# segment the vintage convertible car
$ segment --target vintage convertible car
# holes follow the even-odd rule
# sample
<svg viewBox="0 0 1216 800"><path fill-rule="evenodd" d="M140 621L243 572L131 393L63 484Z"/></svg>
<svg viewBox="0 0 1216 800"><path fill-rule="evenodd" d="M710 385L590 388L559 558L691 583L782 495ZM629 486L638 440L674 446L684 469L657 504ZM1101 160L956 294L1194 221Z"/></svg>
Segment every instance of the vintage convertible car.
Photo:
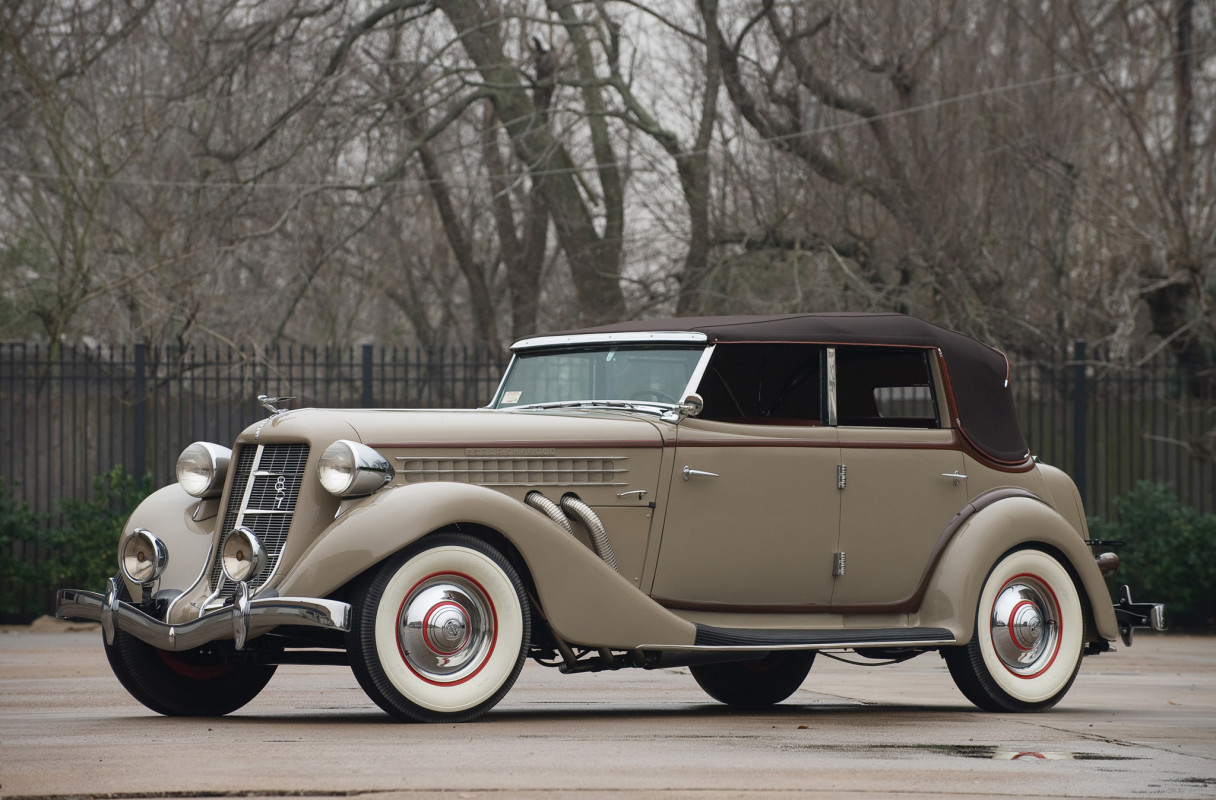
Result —
<svg viewBox="0 0 1216 800"><path fill-rule="evenodd" d="M1089 539L1079 491L1062 471L1034 461L1016 423L1004 355L962 335L894 314L810 314L633 322L522 340L489 407L464 411L279 409L282 398L262 398L273 413L244 431L232 447L195 442L181 454L175 483L154 493L132 513L118 547L119 571L104 594L66 588L58 594L59 617L99 620L113 672L136 699L163 715L213 715L231 712L255 698L281 663L349 664L366 693L385 711L403 720L458 721L476 718L501 701L529 657L565 672L684 666L711 697L734 706L765 706L797 691L819 651L850 651L864 659L903 660L932 650L942 654L962 694L984 710L1031 711L1052 707L1068 691L1084 655L1103 652L1138 627L1163 628L1160 605L1110 600L1103 578L1119 560Z"/></svg>

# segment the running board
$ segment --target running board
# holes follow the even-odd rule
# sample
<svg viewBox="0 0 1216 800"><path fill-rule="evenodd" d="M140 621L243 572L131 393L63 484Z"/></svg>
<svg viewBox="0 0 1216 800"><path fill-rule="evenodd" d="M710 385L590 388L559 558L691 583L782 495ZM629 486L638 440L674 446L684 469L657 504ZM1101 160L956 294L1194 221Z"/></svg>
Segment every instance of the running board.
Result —
<svg viewBox="0 0 1216 800"><path fill-rule="evenodd" d="M803 630L733 629L697 624L695 642L689 649L722 651L737 650L808 650L871 647L932 646L956 644L956 639L949 630L942 628L898 628ZM664 649L687 649L678 647Z"/></svg>

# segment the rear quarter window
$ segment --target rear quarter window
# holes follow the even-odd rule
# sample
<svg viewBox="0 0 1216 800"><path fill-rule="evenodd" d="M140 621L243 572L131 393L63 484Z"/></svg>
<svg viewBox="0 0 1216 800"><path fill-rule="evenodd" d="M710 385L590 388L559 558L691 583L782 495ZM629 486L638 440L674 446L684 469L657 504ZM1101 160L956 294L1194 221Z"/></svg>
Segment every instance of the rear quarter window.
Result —
<svg viewBox="0 0 1216 800"><path fill-rule="evenodd" d="M940 428L940 417L929 358L930 350L893 347L839 347L836 351L836 390L838 423L843 426Z"/></svg>

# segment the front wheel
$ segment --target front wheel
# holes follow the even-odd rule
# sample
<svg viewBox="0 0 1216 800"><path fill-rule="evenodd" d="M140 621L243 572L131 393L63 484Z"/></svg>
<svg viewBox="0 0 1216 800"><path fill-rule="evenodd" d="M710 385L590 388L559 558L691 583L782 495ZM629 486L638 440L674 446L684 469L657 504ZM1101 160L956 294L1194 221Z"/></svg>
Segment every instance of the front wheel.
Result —
<svg viewBox="0 0 1216 800"><path fill-rule="evenodd" d="M1007 712L1040 711L1054 706L1068 691L1079 670L1084 642L1084 611L1081 598L1070 573L1055 557L1036 549L1022 549L1006 555L993 568L984 582L978 605L975 632L967 646L947 648L943 652L955 684L972 703L985 710Z"/></svg>
<svg viewBox="0 0 1216 800"><path fill-rule="evenodd" d="M771 653L764 658L748 661L693 665L690 670L695 680L710 697L730 706L748 708L760 708L773 705L786 699L800 687L811 669L815 655L814 651L787 651Z"/></svg>
<svg viewBox="0 0 1216 800"><path fill-rule="evenodd" d="M172 652L158 649L122 631L117 631L114 643L105 645L105 653L117 678L133 697L155 712L168 716L221 716L241 708L259 694L275 673L276 666L225 662L201 651Z"/></svg>
<svg viewBox="0 0 1216 800"><path fill-rule="evenodd" d="M457 722L475 719L498 703L514 683L523 666L529 644L531 624L529 603L519 574L500 552L479 539L459 533L443 533L425 538L384 563L359 589L347 644L354 674L369 697L387 712L404 721Z"/></svg>

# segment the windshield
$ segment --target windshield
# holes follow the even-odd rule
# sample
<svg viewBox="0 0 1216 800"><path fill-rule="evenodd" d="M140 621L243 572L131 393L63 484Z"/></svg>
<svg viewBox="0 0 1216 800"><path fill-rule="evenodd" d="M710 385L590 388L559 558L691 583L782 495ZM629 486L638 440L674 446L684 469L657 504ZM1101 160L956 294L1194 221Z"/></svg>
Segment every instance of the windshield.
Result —
<svg viewBox="0 0 1216 800"><path fill-rule="evenodd" d="M629 402L679 404L702 354L703 347L597 345L586 347L518 353L512 362L493 408L513 408L542 404L575 402Z"/></svg>

